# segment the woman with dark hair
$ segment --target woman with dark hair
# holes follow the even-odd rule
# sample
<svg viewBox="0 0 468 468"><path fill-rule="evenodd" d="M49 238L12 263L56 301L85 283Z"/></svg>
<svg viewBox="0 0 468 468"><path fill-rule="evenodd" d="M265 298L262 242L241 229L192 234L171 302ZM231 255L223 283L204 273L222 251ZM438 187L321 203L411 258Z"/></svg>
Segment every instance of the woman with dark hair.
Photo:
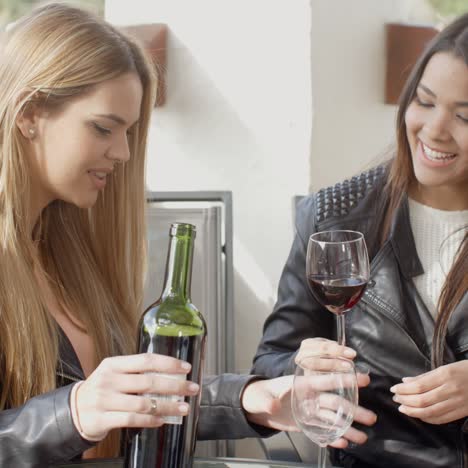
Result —
<svg viewBox="0 0 468 468"><path fill-rule="evenodd" d="M371 384L360 391L360 404L377 415L375 425L369 413L356 419L354 438L368 439L362 447L351 443L353 438L341 439L331 453L334 465L348 467L406 467L419 468L468 466L468 453L466 439L468 408L468 251L467 231L468 221L468 14L457 19L434 38L416 64L401 96L397 122L397 138L395 154L388 163L303 199L297 211L297 233L280 281L277 305L265 324L263 337L254 360L253 372L273 377L292 373L296 362L302 355L323 350L345 353L332 340L336 339L333 316L321 307L311 294L305 278L305 257L309 236L318 231L344 229L357 230L364 233L371 257L371 278L363 298L346 316L347 345L355 350L357 361L365 363L370 369Z"/></svg>

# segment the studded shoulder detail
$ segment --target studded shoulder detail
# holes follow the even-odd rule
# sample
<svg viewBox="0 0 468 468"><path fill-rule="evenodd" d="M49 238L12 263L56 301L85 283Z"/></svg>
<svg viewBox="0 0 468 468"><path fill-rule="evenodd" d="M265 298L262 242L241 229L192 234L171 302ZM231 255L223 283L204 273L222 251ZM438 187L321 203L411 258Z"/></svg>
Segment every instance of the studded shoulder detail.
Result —
<svg viewBox="0 0 468 468"><path fill-rule="evenodd" d="M319 190L316 195L316 210L317 222L321 222L329 218L347 215L350 211L366 194L373 186L377 180L381 179L385 172L385 166L379 166L335 185Z"/></svg>

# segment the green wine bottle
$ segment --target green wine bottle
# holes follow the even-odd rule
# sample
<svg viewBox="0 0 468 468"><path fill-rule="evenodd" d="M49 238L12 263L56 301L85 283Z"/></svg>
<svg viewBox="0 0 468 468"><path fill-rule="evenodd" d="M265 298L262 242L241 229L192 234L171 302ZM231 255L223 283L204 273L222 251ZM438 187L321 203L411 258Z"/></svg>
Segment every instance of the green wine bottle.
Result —
<svg viewBox="0 0 468 468"><path fill-rule="evenodd" d="M163 291L160 298L143 313L139 324L138 353L158 353L174 357L189 362L192 366L190 373L186 375L163 374L166 377L186 379L196 382L201 386L202 372L207 331L203 316L191 302L190 293L194 244L196 229L194 225L183 223L173 223L170 229L170 238ZM187 401L191 407L188 416L174 416L165 418L165 424L159 428L128 431L125 452L125 468L185 468L191 466L195 447L200 400L200 396L187 397L152 395L160 399L170 398L175 401Z"/></svg>

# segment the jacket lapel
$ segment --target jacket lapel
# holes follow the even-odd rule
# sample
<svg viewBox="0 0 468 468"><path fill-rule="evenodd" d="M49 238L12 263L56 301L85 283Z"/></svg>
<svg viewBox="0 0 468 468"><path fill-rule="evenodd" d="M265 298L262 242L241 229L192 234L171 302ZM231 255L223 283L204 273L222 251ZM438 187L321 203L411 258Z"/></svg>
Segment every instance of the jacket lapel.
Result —
<svg viewBox="0 0 468 468"><path fill-rule="evenodd" d="M467 325L468 313L468 293L466 291L459 304L458 304L453 312L448 324L447 341L448 346L452 349L457 360L468 358L468 329Z"/></svg>
<svg viewBox="0 0 468 468"><path fill-rule="evenodd" d="M420 297L413 283L412 277L425 273L417 253L414 238L410 224L408 202L406 197L398 209L395 215L388 240L371 262L371 284L367 289L363 298L365 302L377 304L381 310L402 328L409 335L426 358L430 359L431 342L434 329L434 321L429 311Z"/></svg>
<svg viewBox="0 0 468 468"><path fill-rule="evenodd" d="M415 242L409 218L409 207L407 197L405 197L395 215L392 224L389 239L399 265L401 272L406 279L411 279L416 276L420 275L424 273L423 267L417 254Z"/></svg>
<svg viewBox="0 0 468 468"><path fill-rule="evenodd" d="M58 326L59 336L59 361L56 372L57 378L57 387L62 386L75 381L84 380L85 378L81 365L74 349L70 341L60 326Z"/></svg>

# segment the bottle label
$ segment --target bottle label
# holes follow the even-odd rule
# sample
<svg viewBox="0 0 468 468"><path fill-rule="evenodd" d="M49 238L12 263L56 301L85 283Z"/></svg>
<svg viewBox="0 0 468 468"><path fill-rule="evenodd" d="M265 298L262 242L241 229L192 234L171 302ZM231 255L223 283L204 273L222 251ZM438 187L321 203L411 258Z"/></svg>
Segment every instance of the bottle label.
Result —
<svg viewBox="0 0 468 468"><path fill-rule="evenodd" d="M184 402L184 396L174 395L148 394L144 394L144 396L155 398L159 401ZM145 374L157 375L166 378L181 380L187 380L187 374L170 374L154 372L149 372ZM165 424L182 424L183 416L161 416Z"/></svg>

